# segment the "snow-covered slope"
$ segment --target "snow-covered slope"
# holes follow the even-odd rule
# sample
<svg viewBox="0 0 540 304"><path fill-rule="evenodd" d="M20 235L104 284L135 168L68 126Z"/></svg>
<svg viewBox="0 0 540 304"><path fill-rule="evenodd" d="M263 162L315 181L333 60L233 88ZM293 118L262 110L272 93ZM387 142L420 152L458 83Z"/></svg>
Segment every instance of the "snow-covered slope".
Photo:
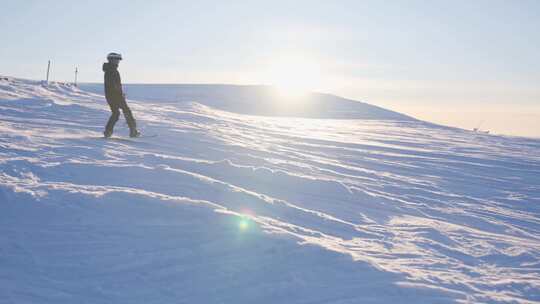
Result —
<svg viewBox="0 0 540 304"><path fill-rule="evenodd" d="M0 80L0 303L395 303L502 302L531 303L540 300L540 140L483 135L456 129L438 127L416 120L339 120L251 116L219 110L197 100L189 102L147 100L129 101L143 132L159 137L129 140L123 119L117 124L115 139L100 139L109 111L102 96L55 83L45 87L36 82L11 78Z"/></svg>
<svg viewBox="0 0 540 304"><path fill-rule="evenodd" d="M410 121L415 119L408 116L372 105L332 95L319 93L288 95L273 87L267 86L218 85L198 84L128 84L123 86L125 93L130 99L160 102L173 102L182 103L194 101L213 108L242 114L272 116L315 118L350 119L369 119ZM81 83L81 88L87 91L103 95L103 84Z"/></svg>

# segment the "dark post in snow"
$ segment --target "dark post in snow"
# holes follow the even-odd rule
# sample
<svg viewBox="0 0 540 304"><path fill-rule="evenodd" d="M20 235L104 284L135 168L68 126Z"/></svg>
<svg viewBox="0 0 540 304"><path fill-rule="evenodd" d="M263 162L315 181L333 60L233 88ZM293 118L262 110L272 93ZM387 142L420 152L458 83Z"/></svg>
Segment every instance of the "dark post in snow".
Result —
<svg viewBox="0 0 540 304"><path fill-rule="evenodd" d="M75 71L75 75L74 86L77 86L77 79L78 69L76 66Z"/></svg>
<svg viewBox="0 0 540 304"><path fill-rule="evenodd" d="M50 63L50 59L48 62L47 73L46 78L46 82L48 85L49 79Z"/></svg>

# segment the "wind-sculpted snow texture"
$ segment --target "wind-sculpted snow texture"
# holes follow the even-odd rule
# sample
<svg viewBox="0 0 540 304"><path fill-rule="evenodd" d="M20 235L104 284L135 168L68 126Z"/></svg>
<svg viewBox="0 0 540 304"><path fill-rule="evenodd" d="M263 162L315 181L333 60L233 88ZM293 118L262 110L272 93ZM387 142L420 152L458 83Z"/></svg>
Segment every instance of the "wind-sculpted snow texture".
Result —
<svg viewBox="0 0 540 304"><path fill-rule="evenodd" d="M219 110L197 102L159 101L129 101L144 134L160 134L154 138L129 139L124 121L119 122L112 140L100 138L109 111L102 96L57 83L44 86L37 82L9 78L0 80L0 303L469 303L532 303L540 301L540 140L492 136L436 126L416 120L339 120L251 116Z"/></svg>

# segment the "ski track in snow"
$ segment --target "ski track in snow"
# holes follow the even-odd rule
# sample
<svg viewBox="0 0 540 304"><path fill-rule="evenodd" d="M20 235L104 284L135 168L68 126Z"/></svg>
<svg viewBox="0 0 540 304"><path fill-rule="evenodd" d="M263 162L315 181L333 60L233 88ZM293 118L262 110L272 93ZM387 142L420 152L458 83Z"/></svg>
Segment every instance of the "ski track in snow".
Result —
<svg viewBox="0 0 540 304"><path fill-rule="evenodd" d="M160 135L155 138L128 139L123 116L117 125L114 139L100 139L109 112L103 97L61 84L40 85L36 82L9 78L0 81L0 252L0 303L44 302L69 303L81 299L95 303L125 302L226 303L327 303L448 302L533 303L540 300L540 140L486 135L414 121L341 120L261 117L223 112L196 102L189 103L128 101L144 133ZM247 221L250 227L244 232L236 222Z"/></svg>

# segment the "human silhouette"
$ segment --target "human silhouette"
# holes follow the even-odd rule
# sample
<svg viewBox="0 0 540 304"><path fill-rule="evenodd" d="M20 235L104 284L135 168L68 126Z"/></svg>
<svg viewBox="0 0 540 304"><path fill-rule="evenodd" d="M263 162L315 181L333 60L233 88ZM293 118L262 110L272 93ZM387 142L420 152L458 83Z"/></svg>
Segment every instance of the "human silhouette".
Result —
<svg viewBox="0 0 540 304"><path fill-rule="evenodd" d="M119 63L122 58L121 54L115 53L108 53L107 58L108 62L103 63L104 79L104 86L106 99L110 107L112 113L105 128L104 135L107 138L112 136L115 123L119 120L120 113L121 108L130 130L130 137L136 137L140 136L140 132L137 129L136 122L130 109L127 104L122 88L120 75L118 68Z"/></svg>

